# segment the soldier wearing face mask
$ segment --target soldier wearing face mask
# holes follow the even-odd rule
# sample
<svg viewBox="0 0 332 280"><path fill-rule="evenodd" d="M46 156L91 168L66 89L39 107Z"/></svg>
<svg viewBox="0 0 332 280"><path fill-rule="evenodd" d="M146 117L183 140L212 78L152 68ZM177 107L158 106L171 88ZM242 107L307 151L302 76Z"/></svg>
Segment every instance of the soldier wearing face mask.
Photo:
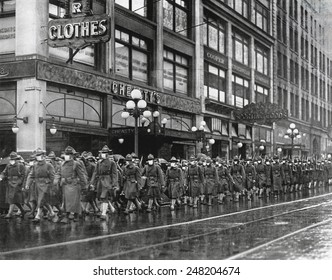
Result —
<svg viewBox="0 0 332 280"><path fill-rule="evenodd" d="M246 164L244 168L246 176L245 181L245 186L247 197L247 198L249 201L253 198L254 192L254 188L256 181L256 169L254 165L253 166L252 158L250 157L248 157L246 161Z"/></svg>
<svg viewBox="0 0 332 280"><path fill-rule="evenodd" d="M118 183L118 175L116 163L109 156L110 150L106 144L99 153L100 153L100 160L98 161L91 178L91 183L90 185L93 190L95 185L97 192L97 197L101 202L102 213L100 217L101 220L106 220L108 216L106 216L109 205L109 200L114 200L116 196L116 192L119 190ZM113 206L111 206L111 210L113 210Z"/></svg>
<svg viewBox="0 0 332 280"><path fill-rule="evenodd" d="M245 177L246 176L245 171L243 165L240 164L238 156L235 156L233 160L233 164L230 169L230 173L232 177L234 182L233 189L234 202L238 202L239 200L240 193L244 191Z"/></svg>
<svg viewBox="0 0 332 280"><path fill-rule="evenodd" d="M284 194L286 194L291 184L292 178L292 167L289 163L287 159L288 158L283 158L281 168L282 166L283 173L282 171L283 175L282 181L283 189Z"/></svg>
<svg viewBox="0 0 332 280"><path fill-rule="evenodd" d="M203 171L205 180L203 181L205 182L204 187L204 194L208 199L207 205L210 206L212 205L212 195L216 193L217 182L219 181L217 171L215 167L212 163L211 157L210 159L209 156L206 160L206 166L205 166Z"/></svg>
<svg viewBox="0 0 332 280"><path fill-rule="evenodd" d="M186 177L187 179L188 169L188 164L187 160L183 160L181 166L182 171L183 173L184 183L182 192L183 198L183 204L186 205L188 201L189 198L188 193L188 188L187 183L185 179Z"/></svg>
<svg viewBox="0 0 332 280"><path fill-rule="evenodd" d="M198 165L194 157L192 155L189 159L189 163L187 175L186 180L186 184L188 187L188 192L190 199L189 207L190 206L194 206L192 207L197 208L198 199L200 194L200 191L204 182L204 176L202 170Z"/></svg>
<svg viewBox="0 0 332 280"><path fill-rule="evenodd" d="M277 198L279 194L282 190L282 183L284 176L283 170L279 161L279 157L278 156L274 156L273 158L272 171L272 176L273 190L275 198Z"/></svg>
<svg viewBox="0 0 332 280"><path fill-rule="evenodd" d="M234 184L234 181L232 177L229 172L228 168L225 161L220 159L217 163L218 183L218 188L217 192L218 196L218 202L219 204L223 204L224 198L225 198L228 191L232 191L230 188L230 184Z"/></svg>
<svg viewBox="0 0 332 280"><path fill-rule="evenodd" d="M258 197L261 198L262 198L264 190L266 189L266 185L268 174L268 170L265 163L263 163L263 161L261 157L259 157L257 161L256 170L256 178L258 190Z"/></svg>
<svg viewBox="0 0 332 280"><path fill-rule="evenodd" d="M14 213L13 213L15 205L18 207L21 212L21 216L24 217L25 211L22 206L23 202L23 194L22 190L25 177L25 166L18 161L19 158L16 152L10 152L10 158L9 163L0 175L0 180L7 179L8 184L7 193L7 201L9 205L9 209L8 213L5 217L5 219L9 219L13 218Z"/></svg>
<svg viewBox="0 0 332 280"><path fill-rule="evenodd" d="M168 197L171 199L170 210L173 211L175 207L176 200L179 199L181 190L183 187L183 177L182 170L177 165L177 161L175 157L170 158L170 166L166 171L166 179L165 177L166 186L168 193Z"/></svg>
<svg viewBox="0 0 332 280"><path fill-rule="evenodd" d="M147 160L147 164L144 168L141 175L146 177L146 185L148 189L147 196L148 194L148 205L147 212L151 212L153 204L154 204L158 207L159 205L157 200L161 198L161 190L164 189L164 184L165 186L163 174L160 166L154 162L154 156L151 154L149 154Z"/></svg>
<svg viewBox="0 0 332 280"><path fill-rule="evenodd" d="M68 223L69 221L68 217L70 213L74 213L74 221L78 221L78 215L81 214L81 190L86 187L87 183L85 173L81 165L73 159L73 155L75 151L72 147L68 146L65 150L64 156L64 161L61 165L58 176L56 178L55 183L56 185L58 180L59 180L63 195L64 215L61 221L63 223Z"/></svg>
<svg viewBox="0 0 332 280"><path fill-rule="evenodd" d="M34 219L37 205L37 198L35 184L34 180L31 180L30 184L27 190L26 189L27 197L27 202L30 204L31 208L30 214L28 216L29 219ZM35 162L36 162L36 157L35 152L31 155L30 156L28 161L28 165L26 169L26 179L23 185L26 186L28 176L32 170L33 167Z"/></svg>
<svg viewBox="0 0 332 280"><path fill-rule="evenodd" d="M51 208L50 201L51 189L53 185L55 173L54 166L50 163L46 162L45 155L45 151L40 149L36 149L36 161L30 171L25 188L28 189L32 181L35 183L35 186L37 198L37 213L33 221L37 223L40 222L42 211L42 207L46 207L49 212L49 218L54 221L55 217L55 214L52 207Z"/></svg>

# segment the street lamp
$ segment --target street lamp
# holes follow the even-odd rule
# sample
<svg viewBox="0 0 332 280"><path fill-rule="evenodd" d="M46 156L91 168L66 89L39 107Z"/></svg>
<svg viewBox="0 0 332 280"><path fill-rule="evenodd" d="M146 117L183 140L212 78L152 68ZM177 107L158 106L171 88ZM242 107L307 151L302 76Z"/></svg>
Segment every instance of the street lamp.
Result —
<svg viewBox="0 0 332 280"><path fill-rule="evenodd" d="M143 115L143 117L147 119L151 116L151 112L147 110L146 111L147 103L145 100L142 100L142 95L140 90L136 89L132 90L131 95L132 100L127 101L126 106L121 114L122 119L126 119L130 116L133 116L135 120L134 139L134 151L137 156L138 154L138 120L141 115Z"/></svg>
<svg viewBox="0 0 332 280"><path fill-rule="evenodd" d="M292 156L294 144L294 139L297 138L301 138L301 136L298 129L297 129L295 124L293 123L291 123L288 128L286 133L284 137L286 139L291 139L291 147L290 156L292 160Z"/></svg>

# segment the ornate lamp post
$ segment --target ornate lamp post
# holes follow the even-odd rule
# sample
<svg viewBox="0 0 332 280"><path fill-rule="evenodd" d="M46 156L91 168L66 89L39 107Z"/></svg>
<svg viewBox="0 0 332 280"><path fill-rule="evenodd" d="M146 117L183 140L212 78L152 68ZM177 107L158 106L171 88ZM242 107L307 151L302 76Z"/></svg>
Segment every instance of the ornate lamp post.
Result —
<svg viewBox="0 0 332 280"><path fill-rule="evenodd" d="M131 92L131 96L132 100L127 101L126 106L124 110L121 114L122 119L126 119L130 116L133 116L135 120L134 139L134 151L137 156L138 154L138 119L142 114L145 118L149 118L151 116L151 112L147 110L146 111L147 103L145 100L142 100L142 95L140 90L136 89L135 89Z"/></svg>
<svg viewBox="0 0 332 280"><path fill-rule="evenodd" d="M293 123L292 122L289 126L289 129L288 127L287 132L284 137L286 139L291 139L291 147L290 156L292 160L293 149L294 147L294 139L297 138L301 138L301 136L298 129L297 129L295 124Z"/></svg>

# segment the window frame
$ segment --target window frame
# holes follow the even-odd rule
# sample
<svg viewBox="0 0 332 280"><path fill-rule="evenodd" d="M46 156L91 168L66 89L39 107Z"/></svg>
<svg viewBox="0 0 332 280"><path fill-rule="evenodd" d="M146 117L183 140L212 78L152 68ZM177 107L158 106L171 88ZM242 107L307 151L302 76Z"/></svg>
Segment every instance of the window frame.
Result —
<svg viewBox="0 0 332 280"><path fill-rule="evenodd" d="M132 81L136 81L150 85L151 75L151 52L152 54L151 48L152 50L151 42L146 38L130 31L122 28L116 25L115 30L115 34L114 39L115 45L120 44L124 46L128 49L128 78L127 76L116 73L116 75L120 77L124 77ZM146 81L138 80L140 79L135 79L133 75L134 74L133 69L134 65L133 64L133 51L137 51L143 53L147 56L147 77ZM146 49L140 47L134 44L133 43L133 37L138 39L144 41L145 45L146 45ZM122 33L127 35L128 37L128 42L127 42L116 37L117 36L117 32L120 32L120 37ZM117 64L116 53L116 46L115 48L115 68ZM140 45L140 40L139 43Z"/></svg>

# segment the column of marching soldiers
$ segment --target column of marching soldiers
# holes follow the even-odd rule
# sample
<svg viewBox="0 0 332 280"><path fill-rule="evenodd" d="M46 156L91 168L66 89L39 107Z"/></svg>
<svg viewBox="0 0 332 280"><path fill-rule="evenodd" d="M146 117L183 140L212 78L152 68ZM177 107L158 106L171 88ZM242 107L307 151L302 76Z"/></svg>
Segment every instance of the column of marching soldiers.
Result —
<svg viewBox="0 0 332 280"><path fill-rule="evenodd" d="M134 211L139 212L150 212L159 209L162 200L165 196L169 198L169 207L171 211L184 206L196 208L201 205L207 207L218 204L233 202L274 197L274 200L287 193L300 192L307 189L328 187L332 177L332 164L330 159L317 161L307 160L280 158L276 155L272 158L248 158L241 161L236 155L230 163L219 157L213 160L208 157L196 158L192 156L187 160L179 160L174 157L170 159L167 167L163 170L150 153L145 164L133 153L121 158L113 156L110 149L106 146L101 149L97 158L89 152L78 153L72 147L68 146L59 158L51 151L47 157L45 151L38 149L30 156L26 163L15 151L10 154L9 162L0 175L0 181L6 185L6 201L9 205L9 209L1 216L6 219L27 215L33 222L39 223L43 217L55 222L67 223L71 220L76 221L89 215L93 215L102 220L108 219L109 215L114 212L128 214Z"/></svg>

